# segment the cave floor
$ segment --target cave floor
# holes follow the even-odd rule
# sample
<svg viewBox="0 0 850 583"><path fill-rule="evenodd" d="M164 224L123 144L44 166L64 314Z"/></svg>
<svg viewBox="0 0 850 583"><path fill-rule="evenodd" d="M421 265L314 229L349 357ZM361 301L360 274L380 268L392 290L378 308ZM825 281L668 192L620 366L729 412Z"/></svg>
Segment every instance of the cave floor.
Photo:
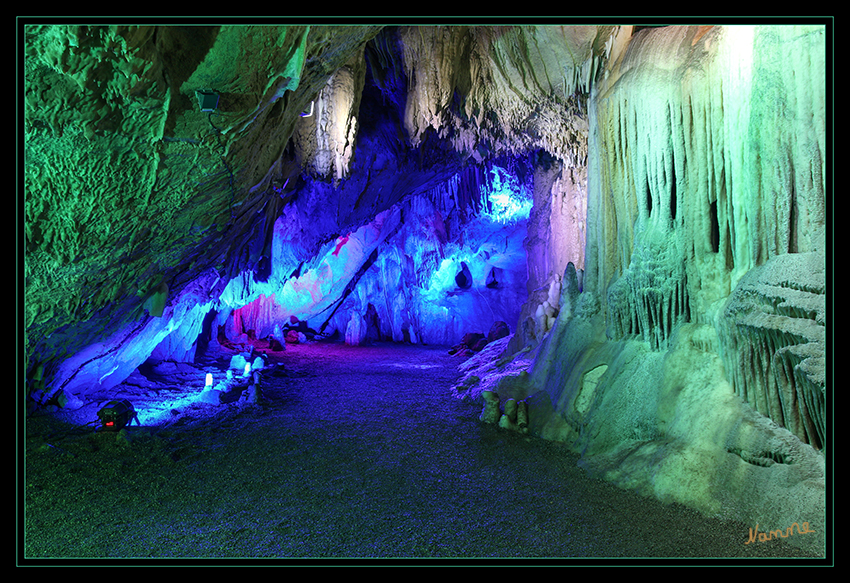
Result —
<svg viewBox="0 0 850 583"><path fill-rule="evenodd" d="M588 477L577 465L578 457L564 446L478 422L479 406L451 398L449 388L457 376L458 359L448 355L445 348L386 345L362 347L318 343L286 347L287 351L271 355L277 371L262 378L266 404L188 405L159 426L133 426L123 436L74 426L55 415L34 416L26 421L22 559L45 559L170 558L282 559L449 558L637 558L657 557L758 558L807 556L784 540L746 544L749 525L705 517L680 506L663 504Z"/></svg>

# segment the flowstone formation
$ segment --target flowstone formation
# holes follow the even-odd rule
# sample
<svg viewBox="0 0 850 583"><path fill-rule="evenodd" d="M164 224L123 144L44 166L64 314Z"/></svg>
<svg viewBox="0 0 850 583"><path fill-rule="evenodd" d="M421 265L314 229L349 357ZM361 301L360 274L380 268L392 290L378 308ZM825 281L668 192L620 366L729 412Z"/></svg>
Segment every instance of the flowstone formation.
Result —
<svg viewBox="0 0 850 583"><path fill-rule="evenodd" d="M748 26L744 27L670 27L640 30L619 52L615 51L590 97L586 262L580 291L562 305L553 327L537 344L526 340L517 358L526 360L528 376L505 375L505 354L491 373L498 382L464 379L457 386L486 387L492 400L525 399L529 404L529 428L533 434L571 443L591 474L660 499L684 503L704 511L778 529L809 519L818 533L792 541L823 554L827 436L824 423L830 394L825 373L825 78L825 28L818 26Z"/></svg>
<svg viewBox="0 0 850 583"><path fill-rule="evenodd" d="M826 447L826 376L825 372L826 332L825 266L822 257L814 253L802 253L776 256L744 276L727 302L719 319L722 354L729 379L737 394L756 410L789 430L802 441L820 449Z"/></svg>
<svg viewBox="0 0 850 583"><path fill-rule="evenodd" d="M657 242L646 242L636 247L629 266L621 277L608 288L607 304L609 311L609 336L614 339L636 336L648 342L655 349L665 347L676 326L681 323L690 321L686 269L675 237L659 237Z"/></svg>

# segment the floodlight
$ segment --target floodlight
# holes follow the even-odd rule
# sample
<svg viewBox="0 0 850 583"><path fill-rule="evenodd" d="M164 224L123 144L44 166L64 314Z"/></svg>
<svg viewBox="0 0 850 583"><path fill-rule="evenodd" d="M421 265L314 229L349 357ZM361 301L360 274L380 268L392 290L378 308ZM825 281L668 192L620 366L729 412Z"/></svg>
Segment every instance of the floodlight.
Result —
<svg viewBox="0 0 850 583"><path fill-rule="evenodd" d="M217 109L219 98L219 94L209 89L196 90L200 112L211 112Z"/></svg>
<svg viewBox="0 0 850 583"><path fill-rule="evenodd" d="M138 426L139 423L138 416L133 406L128 399L111 401L98 412L98 417L100 418L103 430L110 431L119 431L129 424L135 419Z"/></svg>

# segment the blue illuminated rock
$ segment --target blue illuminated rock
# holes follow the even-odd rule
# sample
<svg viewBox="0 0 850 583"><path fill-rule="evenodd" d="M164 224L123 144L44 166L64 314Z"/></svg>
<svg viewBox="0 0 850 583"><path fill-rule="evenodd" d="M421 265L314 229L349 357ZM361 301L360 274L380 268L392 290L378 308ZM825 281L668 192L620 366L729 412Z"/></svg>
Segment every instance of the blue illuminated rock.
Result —
<svg viewBox="0 0 850 583"><path fill-rule="evenodd" d="M218 405L237 402L242 397L243 391L247 390L250 385L248 379L230 379L220 383L213 387L205 387L198 397L198 401L209 404Z"/></svg>

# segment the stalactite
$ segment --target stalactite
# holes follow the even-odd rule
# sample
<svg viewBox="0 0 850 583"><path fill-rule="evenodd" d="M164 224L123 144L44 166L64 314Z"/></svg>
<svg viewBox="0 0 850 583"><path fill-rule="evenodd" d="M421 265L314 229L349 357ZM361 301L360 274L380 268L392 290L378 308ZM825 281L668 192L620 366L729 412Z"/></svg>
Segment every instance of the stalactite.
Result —
<svg viewBox="0 0 850 583"><path fill-rule="evenodd" d="M702 68L692 68L680 57L697 46L685 29L646 32L633 40L613 74L601 81L597 97L603 175L600 181L610 193L610 217L600 226L617 231L596 236L618 241L619 263L605 263L601 283L615 282L607 291L610 336L637 336L661 347L676 322L689 321L693 301L700 320L746 272L789 250L803 251L817 246L818 230L802 231L797 200L817 201L823 195L819 181L810 181L801 195L796 164L822 158L789 154L806 146L810 152L820 152L816 134L804 135L792 124L772 124L773 118L783 115L773 108L789 103L775 89L788 86L795 94L805 81L795 78L770 57L753 50L756 44L772 42L787 54L799 49L802 55L814 55L823 30L802 28L798 30L784 29L773 37L755 28L711 30L700 39L717 56ZM786 336L749 331L736 340L738 365L749 373L731 373L742 394L758 409L782 419L782 399L745 384L744 377L761 386L770 383L770 355L792 340ZM698 287L688 290L687 270L662 272L650 259L665 257L670 267L682 264L691 253L696 261L687 268L697 270ZM809 121L821 108L817 92L796 103L795 116ZM759 157L773 151L781 155L779 171L769 166L777 156ZM753 92L763 89L774 100L752 99ZM802 307L783 306L790 316L802 315ZM654 247L659 239L667 240L669 249ZM641 69L640 63L652 61L655 66ZM814 58L815 71L822 71L822 64ZM659 308L655 294L663 293ZM811 70L801 76L810 80Z"/></svg>

